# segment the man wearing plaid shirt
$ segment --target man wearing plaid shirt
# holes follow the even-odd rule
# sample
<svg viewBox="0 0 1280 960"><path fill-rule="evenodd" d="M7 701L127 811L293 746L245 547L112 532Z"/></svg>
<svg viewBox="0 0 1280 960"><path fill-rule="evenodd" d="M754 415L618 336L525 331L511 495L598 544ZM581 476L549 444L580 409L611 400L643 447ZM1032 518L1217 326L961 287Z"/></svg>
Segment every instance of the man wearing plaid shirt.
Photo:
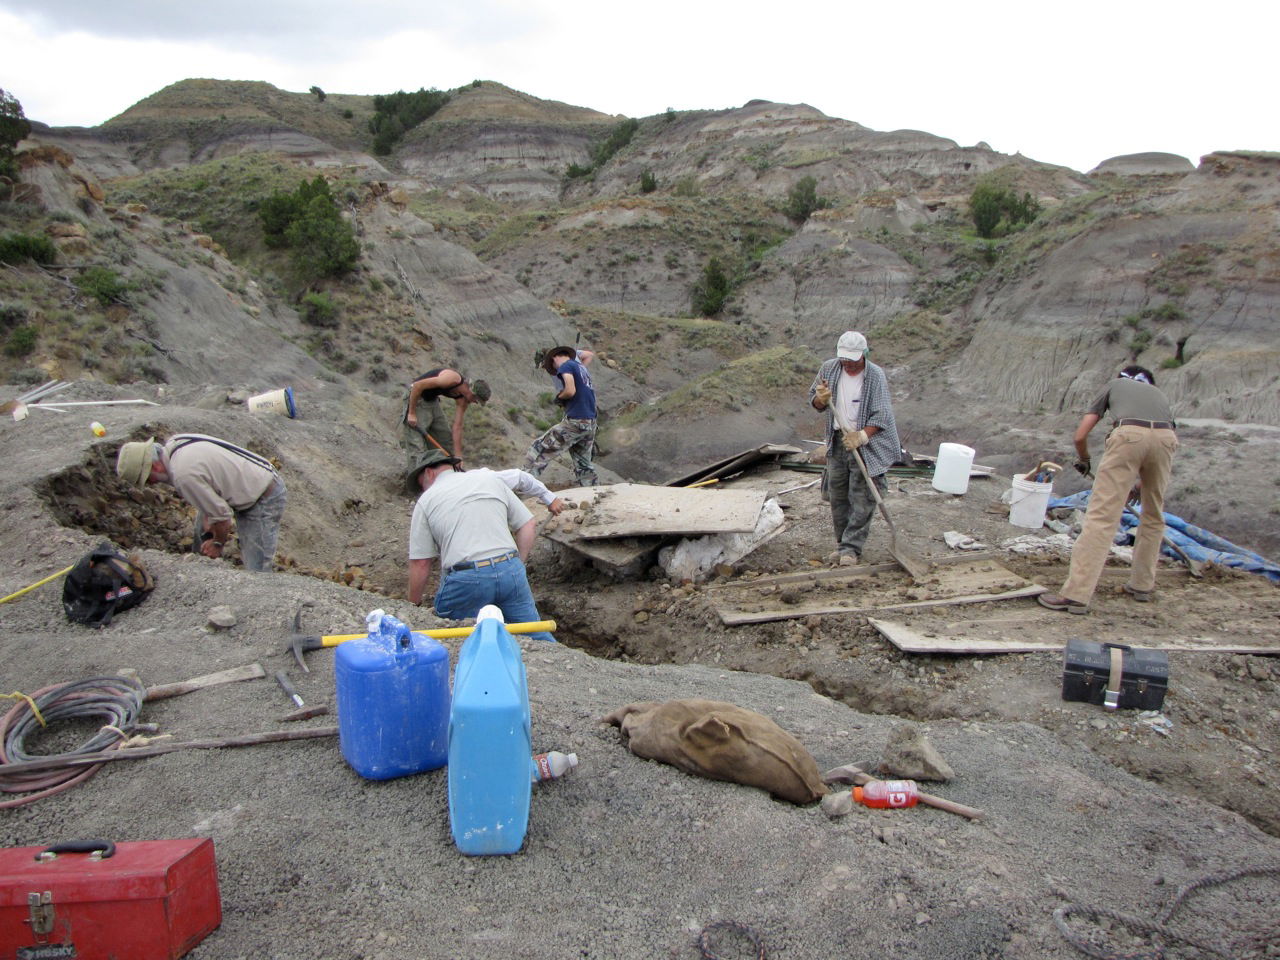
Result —
<svg viewBox="0 0 1280 960"><path fill-rule="evenodd" d="M883 496L886 491L885 473L902 454L884 369L866 359L869 348L864 334L847 330L838 340L836 357L823 362L808 392L813 409L826 412L827 462L825 476L837 548L827 559L839 565L854 565L860 560L877 503L855 459L855 451L861 454L868 474Z"/></svg>

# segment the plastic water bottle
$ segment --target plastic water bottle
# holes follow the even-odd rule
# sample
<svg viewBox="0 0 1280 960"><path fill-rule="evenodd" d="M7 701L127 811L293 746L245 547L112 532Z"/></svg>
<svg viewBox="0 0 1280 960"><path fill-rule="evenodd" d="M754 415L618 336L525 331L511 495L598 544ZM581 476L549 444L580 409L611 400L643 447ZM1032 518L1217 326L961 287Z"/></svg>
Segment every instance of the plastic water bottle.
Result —
<svg viewBox="0 0 1280 960"><path fill-rule="evenodd" d="M558 778L569 773L578 766L578 758L575 752L566 754L558 751L552 751L547 753L537 754L532 757L532 782Z"/></svg>
<svg viewBox="0 0 1280 960"><path fill-rule="evenodd" d="M854 800L871 808L902 808L914 806L919 802L919 793L917 783L911 780L892 780L890 781L873 781L861 786L855 786L852 791Z"/></svg>

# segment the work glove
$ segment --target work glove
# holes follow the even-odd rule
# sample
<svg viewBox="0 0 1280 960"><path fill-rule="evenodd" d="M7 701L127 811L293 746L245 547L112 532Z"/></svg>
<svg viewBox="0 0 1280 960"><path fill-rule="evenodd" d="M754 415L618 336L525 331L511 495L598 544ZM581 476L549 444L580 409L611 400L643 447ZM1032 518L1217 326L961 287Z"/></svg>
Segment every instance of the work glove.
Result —
<svg viewBox="0 0 1280 960"><path fill-rule="evenodd" d="M815 394L815 399L824 406L829 406L832 398L831 390L825 382L821 382L816 389Z"/></svg>
<svg viewBox="0 0 1280 960"><path fill-rule="evenodd" d="M850 451L856 450L863 446L869 441L869 437L865 430L859 430L855 432L842 432L842 441L845 448Z"/></svg>
<svg viewBox="0 0 1280 960"><path fill-rule="evenodd" d="M1091 472L1091 461L1088 457L1075 462L1074 467L1082 476L1088 477Z"/></svg>

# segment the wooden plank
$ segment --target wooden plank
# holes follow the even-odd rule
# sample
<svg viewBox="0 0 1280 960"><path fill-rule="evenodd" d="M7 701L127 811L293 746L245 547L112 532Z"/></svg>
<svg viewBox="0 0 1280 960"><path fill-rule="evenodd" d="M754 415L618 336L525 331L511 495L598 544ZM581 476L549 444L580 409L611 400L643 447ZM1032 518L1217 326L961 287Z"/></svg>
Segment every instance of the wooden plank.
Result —
<svg viewBox="0 0 1280 960"><path fill-rule="evenodd" d="M686 487L701 480L725 476L729 473L761 460L790 455L798 455L804 452L801 448L787 445L769 443L728 457L683 476L668 481L666 485L673 487Z"/></svg>
<svg viewBox="0 0 1280 960"><path fill-rule="evenodd" d="M573 534L582 539L658 536L685 537L709 534L750 532L756 527L767 493L763 490L677 488L631 483L609 485L563 491L559 495L579 505L575 511L567 511L547 526L563 531L572 530Z"/></svg>
<svg viewBox="0 0 1280 960"><path fill-rule="evenodd" d="M265 669L257 662L247 665L233 668L179 682L153 686L146 689L144 698L148 702L186 694L201 689L221 684L265 677Z"/></svg>
<svg viewBox="0 0 1280 960"><path fill-rule="evenodd" d="M571 533L557 530L543 530L544 536L556 543L580 554L610 572L621 572L629 570L654 555L667 539L663 537L633 537L602 540L585 540Z"/></svg>
<svg viewBox="0 0 1280 960"><path fill-rule="evenodd" d="M726 626L833 613L869 613L877 610L902 609L961 604L1036 595L1046 589L1015 574L988 555L945 558L948 562L937 565L924 583L916 584L905 580L896 564L826 570L808 574L736 582L737 587L754 587L760 598L753 599L748 590L736 590L714 608ZM885 574L870 588L857 582L860 570L863 576ZM775 594L784 601L781 605L773 599Z"/></svg>
<svg viewBox="0 0 1280 960"><path fill-rule="evenodd" d="M1007 591L941 598L897 604L865 606L852 606L841 604L799 604L782 609L749 612L717 607L716 612L726 626L732 626L826 614L867 614L884 610L905 610L938 606L968 604L1035 596L1046 591L1046 587L1036 584Z"/></svg>
<svg viewBox="0 0 1280 960"><path fill-rule="evenodd" d="M740 579L715 585L708 589L721 590L735 588L746 588L804 582L852 579L885 573L901 572L900 565L896 561L876 564L861 565L854 567L816 567L808 571L759 577L752 579ZM984 551L927 558L934 567L949 567L963 564L968 565L981 561L994 560L996 553Z"/></svg>
<svg viewBox="0 0 1280 960"><path fill-rule="evenodd" d="M905 623L868 617L868 622L897 648L905 652L923 654L973 654L1030 652L1047 650L1060 651L1064 648L1063 642L1029 637L994 637L968 636L963 634L937 635ZM1131 630L1125 638L1132 646L1178 652L1200 652L1266 655L1280 655L1280 639L1267 643L1242 644L1230 637L1134 637Z"/></svg>

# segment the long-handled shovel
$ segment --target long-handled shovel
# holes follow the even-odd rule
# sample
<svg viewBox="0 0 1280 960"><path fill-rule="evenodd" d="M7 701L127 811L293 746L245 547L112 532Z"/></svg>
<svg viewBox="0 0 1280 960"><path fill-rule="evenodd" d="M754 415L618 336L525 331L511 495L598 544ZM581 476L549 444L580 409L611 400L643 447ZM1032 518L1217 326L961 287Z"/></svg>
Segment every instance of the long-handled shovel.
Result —
<svg viewBox="0 0 1280 960"><path fill-rule="evenodd" d="M908 573L914 581L918 582L927 577L930 571L929 565L898 545L895 526L876 485L869 474L859 450L855 449L851 452L861 472L890 531L890 553Z"/></svg>

